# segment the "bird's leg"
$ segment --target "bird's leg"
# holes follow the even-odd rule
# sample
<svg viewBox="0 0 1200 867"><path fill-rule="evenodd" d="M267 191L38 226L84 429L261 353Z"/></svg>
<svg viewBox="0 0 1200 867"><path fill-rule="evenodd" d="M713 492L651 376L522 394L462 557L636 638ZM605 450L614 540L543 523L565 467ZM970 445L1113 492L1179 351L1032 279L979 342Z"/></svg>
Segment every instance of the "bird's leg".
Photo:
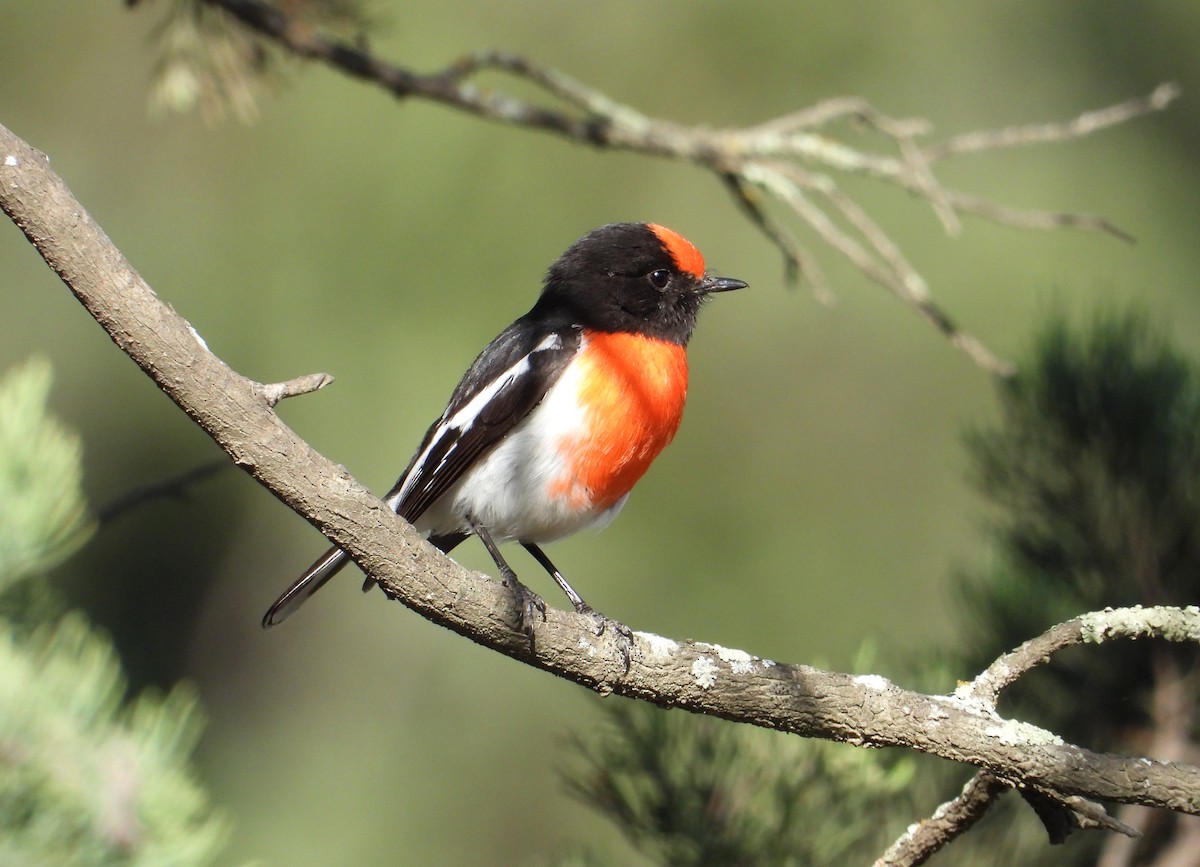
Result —
<svg viewBox="0 0 1200 867"><path fill-rule="evenodd" d="M601 635L610 624L616 633L624 661L624 669L627 674L631 666L632 632L629 627L604 615L588 605L567 581L561 573L539 546L533 543L521 542L523 546L551 576L567 596L577 613L590 617L597 623L597 635Z"/></svg>
<svg viewBox="0 0 1200 867"><path fill-rule="evenodd" d="M582 599L544 552L534 543L521 542L523 546L551 576L566 595L577 613L588 615L597 615L596 611Z"/></svg>
<svg viewBox="0 0 1200 867"><path fill-rule="evenodd" d="M505 583L513 593L520 607L520 628L529 637L531 649L533 645L533 626L536 610L545 621L545 602L535 593L522 584L513 569L508 565L486 527L472 522L472 530L480 539L498 567Z"/></svg>

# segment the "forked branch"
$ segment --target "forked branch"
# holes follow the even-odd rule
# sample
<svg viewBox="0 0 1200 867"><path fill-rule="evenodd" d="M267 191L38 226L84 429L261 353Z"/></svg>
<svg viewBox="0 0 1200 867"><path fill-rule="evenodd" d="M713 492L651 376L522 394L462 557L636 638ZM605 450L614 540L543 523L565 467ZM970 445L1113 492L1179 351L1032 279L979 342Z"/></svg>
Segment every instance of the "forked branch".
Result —
<svg viewBox="0 0 1200 867"><path fill-rule="evenodd" d="M1146 638L1200 644L1200 608L1134 607L1087 613L1055 626L1000 657L972 681L961 684L955 692L956 699L994 711L1002 692L1036 667L1049 663L1053 655L1071 646ZM957 797L939 807L931 817L909 827L877 863L877 867L916 867L975 824L997 797L1009 788L1001 776L982 770L971 779ZM1130 837L1140 836L1140 831L1109 815L1102 806L1077 795L1067 797L1035 788L1023 791L1046 824L1053 841L1061 842L1056 836L1074 828L1111 830Z"/></svg>
<svg viewBox="0 0 1200 867"><path fill-rule="evenodd" d="M862 175L890 183L929 205L949 235L960 233L962 214L1029 229L1067 228L1099 232L1128 241L1130 236L1099 215L1018 209L944 185L933 170L942 159L1028 145L1070 141L1166 107L1180 94L1176 84L1162 84L1151 94L1063 121L967 133L941 141L926 141L934 129L926 119L892 118L858 97L835 98L744 129L712 129L650 117L560 72L506 51L478 51L432 73L419 73L380 59L361 43L331 37L316 23L296 18L263 0L195 0L179 4L174 26L196 28L198 10L228 17L208 19L208 26L219 35L223 25L238 32L211 37L222 49L223 64L196 64L195 39L167 41L192 47L188 58L167 56L160 79L176 104L188 105L205 92L222 93L243 112L265 54L246 45L246 29L285 54L318 61L405 99L428 99L492 121L548 132L602 149L625 150L692 163L718 176L759 229L782 253L788 279L805 281L819 298L829 300L833 293L813 251L790 229L792 223L850 262L869 279L888 290L985 369L1004 375L1014 368L960 328L933 299L926 281L883 227L837 183L839 175ZM478 73L491 70L534 85L548 98L545 103L528 101L475 83ZM884 146L874 150L835 136L826 129L840 121L874 134Z"/></svg>

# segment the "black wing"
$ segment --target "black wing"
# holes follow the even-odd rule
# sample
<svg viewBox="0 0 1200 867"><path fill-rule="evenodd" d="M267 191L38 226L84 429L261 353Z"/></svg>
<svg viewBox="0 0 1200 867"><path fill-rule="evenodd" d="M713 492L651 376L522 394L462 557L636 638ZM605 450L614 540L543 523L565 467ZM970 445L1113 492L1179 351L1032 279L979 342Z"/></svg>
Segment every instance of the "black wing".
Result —
<svg viewBox="0 0 1200 867"><path fill-rule="evenodd" d="M407 469L384 499L402 517L413 523L440 497L447 492L478 459L498 443L538 405L578 351L582 336L578 327L565 327L554 330L535 329L520 319L495 339L476 359L457 386L442 417L430 427Z"/></svg>
<svg viewBox="0 0 1200 867"><path fill-rule="evenodd" d="M446 492L479 457L496 444L537 406L577 352L581 342L581 330L567 325L553 330L531 327L525 320L519 320L498 336L476 359L457 386L442 417L430 427L407 469L384 500L405 519L413 523L430 505ZM279 624L348 563L348 556L334 546L310 567L270 606L262 621L264 628ZM461 534L453 533L430 539L436 546L448 551L464 538Z"/></svg>

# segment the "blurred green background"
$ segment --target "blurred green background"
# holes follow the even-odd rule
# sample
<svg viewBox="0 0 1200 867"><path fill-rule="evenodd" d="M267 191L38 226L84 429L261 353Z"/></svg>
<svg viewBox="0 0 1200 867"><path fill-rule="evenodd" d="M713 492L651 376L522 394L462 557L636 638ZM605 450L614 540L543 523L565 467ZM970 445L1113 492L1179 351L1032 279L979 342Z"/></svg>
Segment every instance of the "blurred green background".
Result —
<svg viewBox="0 0 1200 867"><path fill-rule="evenodd" d="M380 492L390 485L474 353L534 300L544 268L577 236L608 220L655 220L682 231L704 251L711 267L752 285L707 307L692 347L692 391L683 429L611 528L554 545L550 553L593 605L638 629L711 641L783 660L847 667L865 640L882 647L880 666L952 633L955 603L947 589L954 566L985 557L981 505L965 481L960 432L993 412L990 379L895 300L822 250L822 263L839 294L831 309L784 285L779 257L710 177L681 164L592 150L383 94L326 70L292 64L256 124L207 126L196 115L151 119L146 102L166 0L128 11L119 3L2 0L0 121L41 149L135 266L233 368L265 382L324 369L338 376L334 388L283 404L281 414L304 437ZM1078 313L1133 301L1168 326L1187 351L1200 352L1200 110L1200 6L1188 3L850 2L805 8L792 2L414 3L375 1L372 45L385 58L425 71L475 48L507 48L563 70L653 115L719 127L754 123L835 95L858 93L892 116L924 115L944 134L1069 116L1180 81L1185 96L1168 111L1076 143L959 159L943 167L948 182L1016 206L1101 213L1138 238L1132 247L1095 234L1024 232L969 219L961 239L946 239L933 215L902 193L854 182L953 317L1003 355L1016 356L1048 309ZM282 628L266 633L257 625L264 607L325 545L316 532L233 469L174 500L119 517L55 577L64 590L113 633L137 687L195 680L212 718L200 754L202 771L235 820L229 863L260 857L265 864L522 864L579 840L619 845L617 834L564 796L558 777L567 734L596 724L594 695L461 640L341 578ZM216 448L110 343L13 228L0 228L0 368L42 352L55 366L54 411L83 434L92 506L218 457ZM529 559L515 552L513 562L556 606L563 602ZM477 569L491 565L479 545L455 553Z"/></svg>

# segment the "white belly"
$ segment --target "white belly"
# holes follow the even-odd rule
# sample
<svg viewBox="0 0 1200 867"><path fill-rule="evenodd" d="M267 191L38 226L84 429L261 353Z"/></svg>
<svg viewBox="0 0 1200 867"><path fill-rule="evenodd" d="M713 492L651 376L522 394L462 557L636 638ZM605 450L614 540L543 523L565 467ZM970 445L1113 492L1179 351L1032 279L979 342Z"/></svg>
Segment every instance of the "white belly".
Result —
<svg viewBox="0 0 1200 867"><path fill-rule="evenodd" d="M568 368L528 418L425 512L414 526L438 534L470 531L468 516L488 529L496 541L550 542L586 528L604 526L616 516L628 497L599 512L560 491L554 495L555 482L563 478L567 468L559 449L583 423L582 412L575 399L578 389L576 366Z"/></svg>

